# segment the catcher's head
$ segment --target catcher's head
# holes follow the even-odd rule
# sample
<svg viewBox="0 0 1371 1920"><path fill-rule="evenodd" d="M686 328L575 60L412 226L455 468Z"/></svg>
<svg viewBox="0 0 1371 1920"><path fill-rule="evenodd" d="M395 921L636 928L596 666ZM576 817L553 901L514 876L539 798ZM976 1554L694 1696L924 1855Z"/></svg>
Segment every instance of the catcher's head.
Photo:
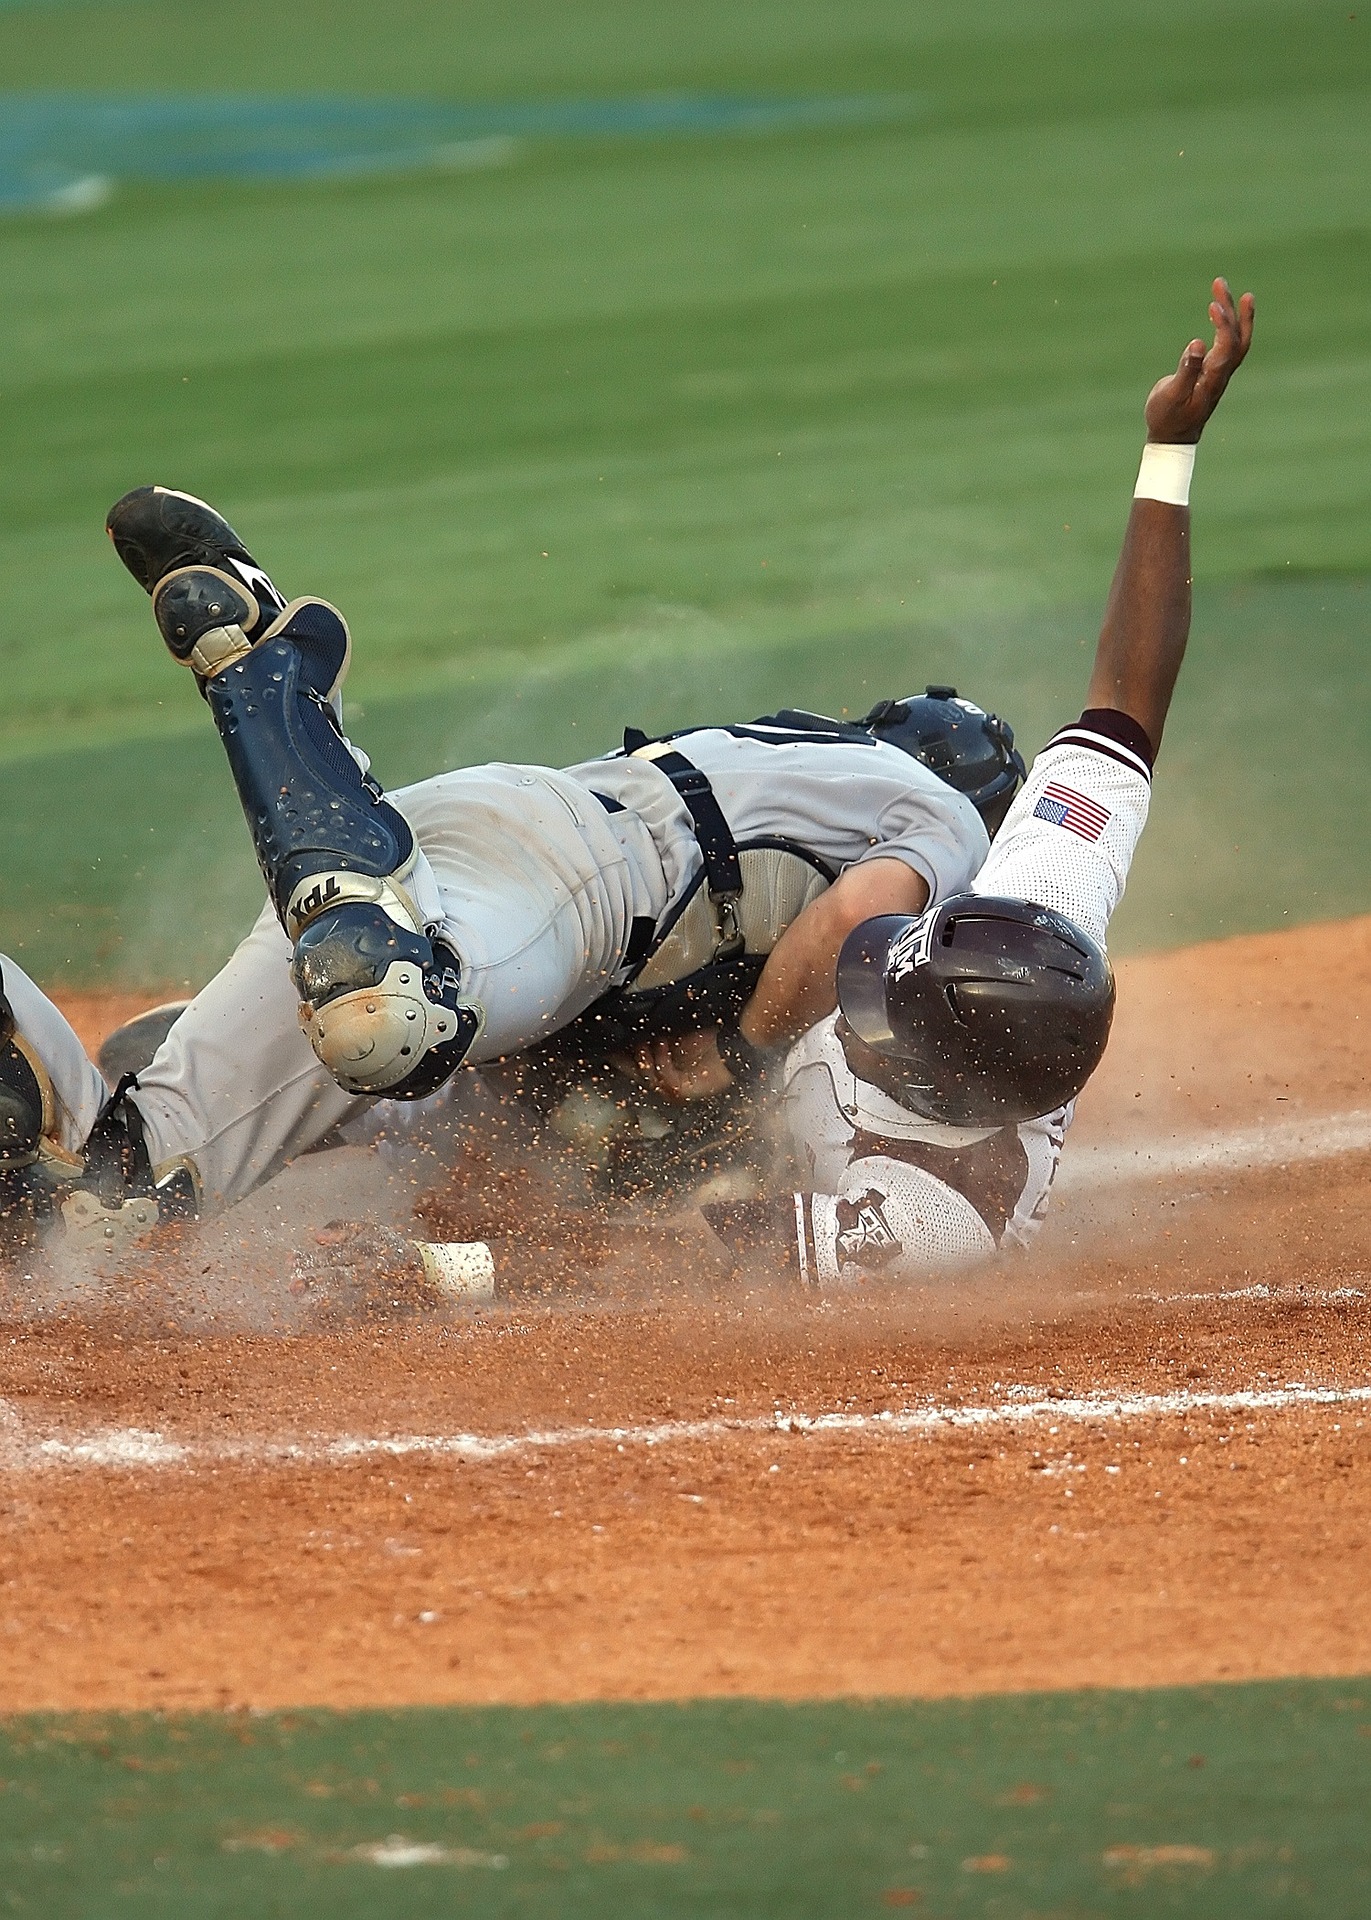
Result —
<svg viewBox="0 0 1371 1920"><path fill-rule="evenodd" d="M948 1125L1006 1126L1053 1111L1077 1095L1105 1052L1115 998L1113 971L1103 948L1062 914L1018 900L962 893L917 916L883 916L861 923L848 937L839 956L836 988L846 1028L876 1056L882 1083L916 1114Z"/></svg>
<svg viewBox="0 0 1371 1920"><path fill-rule="evenodd" d="M952 686L930 685L923 694L881 701L859 723L878 738L904 749L973 801L992 839L1002 822L1014 796L1025 777L1025 763L1015 747L1012 728L998 717L961 698Z"/></svg>

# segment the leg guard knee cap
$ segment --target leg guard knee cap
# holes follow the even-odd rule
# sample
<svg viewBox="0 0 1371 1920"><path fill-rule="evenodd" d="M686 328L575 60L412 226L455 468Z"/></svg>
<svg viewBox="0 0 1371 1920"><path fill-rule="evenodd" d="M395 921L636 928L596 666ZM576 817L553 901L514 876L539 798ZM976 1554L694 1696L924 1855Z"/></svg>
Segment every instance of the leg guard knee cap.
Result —
<svg viewBox="0 0 1371 1920"><path fill-rule="evenodd" d="M347 1092L413 1100L433 1092L458 1068L479 1033L482 1021L479 1010L461 1000L458 971L423 935L407 933L377 907L353 903L323 913L306 928L296 945L292 973L302 1003L299 1017L318 1059Z"/></svg>
<svg viewBox="0 0 1371 1920"><path fill-rule="evenodd" d="M0 1046L0 1168L18 1169L31 1166L38 1160L46 1126L50 1118L51 1092L44 1085L30 1058L13 1037L8 1037Z"/></svg>
<svg viewBox="0 0 1371 1920"><path fill-rule="evenodd" d="M13 1011L0 978L0 1169L18 1170L33 1166L43 1155L46 1137L55 1130L55 1100L51 1083L40 1058L18 1035Z"/></svg>

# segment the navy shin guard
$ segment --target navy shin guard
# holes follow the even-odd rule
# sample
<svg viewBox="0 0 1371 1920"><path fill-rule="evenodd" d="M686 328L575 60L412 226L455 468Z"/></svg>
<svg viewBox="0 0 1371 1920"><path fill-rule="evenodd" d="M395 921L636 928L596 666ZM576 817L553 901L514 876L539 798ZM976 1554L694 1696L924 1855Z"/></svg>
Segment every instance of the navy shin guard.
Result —
<svg viewBox="0 0 1371 1920"><path fill-rule="evenodd" d="M292 973L301 999L301 1020L318 1058L346 1091L413 1099L432 1092L455 1071L481 1027L481 1010L462 1001L456 958L433 944L408 884L417 861L411 827L354 758L342 736L332 705L348 663L351 639L338 611L320 600L292 601L255 642L247 639L243 621L248 610L224 590L228 583L210 569L191 569L164 579L154 595L154 610L170 650L197 672L224 746L272 902L295 951Z"/></svg>
<svg viewBox="0 0 1371 1920"><path fill-rule="evenodd" d="M322 912L345 901L374 903L410 932L422 932L422 917L404 889L404 878L415 857L412 829L349 753L327 701L346 653L346 627L333 610L315 601L298 608L282 629L206 682L205 693L225 748L266 884L285 931L293 941Z"/></svg>

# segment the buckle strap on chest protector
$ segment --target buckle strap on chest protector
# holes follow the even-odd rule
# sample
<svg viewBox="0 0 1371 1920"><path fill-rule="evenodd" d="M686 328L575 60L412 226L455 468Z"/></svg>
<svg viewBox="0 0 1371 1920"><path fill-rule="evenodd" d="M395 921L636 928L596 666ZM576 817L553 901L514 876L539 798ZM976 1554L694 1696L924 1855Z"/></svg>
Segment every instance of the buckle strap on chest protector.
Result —
<svg viewBox="0 0 1371 1920"><path fill-rule="evenodd" d="M714 959L730 958L742 952L745 944L738 912L742 891L742 877L736 842L707 776L669 741L651 740L638 729L627 728L624 735L624 755L651 761L670 781L691 815L703 862L707 891L714 909L718 940Z"/></svg>

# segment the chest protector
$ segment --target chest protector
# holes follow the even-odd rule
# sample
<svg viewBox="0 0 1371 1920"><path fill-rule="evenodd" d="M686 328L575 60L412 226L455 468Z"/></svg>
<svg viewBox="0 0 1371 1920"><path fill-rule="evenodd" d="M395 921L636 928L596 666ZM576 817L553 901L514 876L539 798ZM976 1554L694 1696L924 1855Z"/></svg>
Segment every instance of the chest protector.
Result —
<svg viewBox="0 0 1371 1920"><path fill-rule="evenodd" d="M670 916L670 921L630 986L636 994L683 981L702 969L736 957L765 959L797 916L831 884L831 877L813 857L781 842L760 841L736 847L739 883L738 894L716 898L703 871Z"/></svg>
<svg viewBox="0 0 1371 1920"><path fill-rule="evenodd" d="M632 729L625 733L625 755L650 760L674 786L691 815L702 856L701 871L657 927L644 922L626 957L628 976L555 1039L560 1051L596 1054L623 1050L646 1040L696 1030L735 1019L751 995L769 954L794 920L837 876L815 854L784 840L768 836L737 843L706 775L670 740L653 740Z"/></svg>

